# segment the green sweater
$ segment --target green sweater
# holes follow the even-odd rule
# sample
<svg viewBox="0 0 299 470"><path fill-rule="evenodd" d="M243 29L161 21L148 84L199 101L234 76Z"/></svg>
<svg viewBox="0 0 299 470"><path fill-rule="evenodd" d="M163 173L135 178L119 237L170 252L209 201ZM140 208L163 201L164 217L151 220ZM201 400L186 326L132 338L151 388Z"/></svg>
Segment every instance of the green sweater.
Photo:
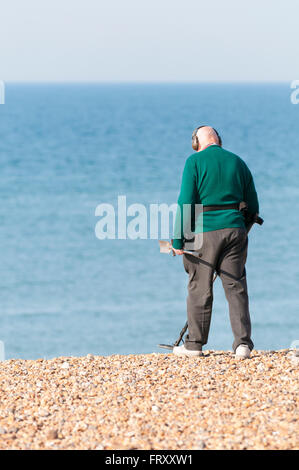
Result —
<svg viewBox="0 0 299 470"><path fill-rule="evenodd" d="M183 204L193 204L214 205L221 205L237 203L244 201L248 203L248 211L253 214L259 212L258 200L252 175L246 164L241 158L217 145L212 145L201 151L191 155L187 160L184 169L180 193L178 203L180 209L177 213L174 231L173 248L180 249L183 247L184 229L187 225L186 217L180 217L180 213L183 214ZM211 211L203 213L203 225L198 225L193 219L191 222L191 228L196 233L236 227L245 227L244 220L242 213L237 210L222 210L218 211Z"/></svg>

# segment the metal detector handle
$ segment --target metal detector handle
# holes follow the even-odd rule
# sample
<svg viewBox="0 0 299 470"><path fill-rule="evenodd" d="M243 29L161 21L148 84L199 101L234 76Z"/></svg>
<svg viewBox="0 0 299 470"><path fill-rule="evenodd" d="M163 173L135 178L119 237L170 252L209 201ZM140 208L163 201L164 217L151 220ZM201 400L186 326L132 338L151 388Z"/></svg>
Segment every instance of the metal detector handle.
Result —
<svg viewBox="0 0 299 470"><path fill-rule="evenodd" d="M254 224L257 223L259 225L263 225L264 221L258 214L254 214L251 221L250 222L246 228L248 234Z"/></svg>

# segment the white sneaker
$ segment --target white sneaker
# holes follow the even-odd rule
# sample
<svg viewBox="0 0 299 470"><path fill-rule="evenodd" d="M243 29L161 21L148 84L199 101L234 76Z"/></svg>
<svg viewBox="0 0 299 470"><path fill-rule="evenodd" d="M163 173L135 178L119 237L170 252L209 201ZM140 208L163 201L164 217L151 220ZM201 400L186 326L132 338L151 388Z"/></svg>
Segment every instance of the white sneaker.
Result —
<svg viewBox="0 0 299 470"><path fill-rule="evenodd" d="M236 357L238 357L242 359L245 359L250 358L250 354L251 352L248 346L244 344L242 344L238 346L235 353Z"/></svg>
<svg viewBox="0 0 299 470"><path fill-rule="evenodd" d="M195 357L202 356L204 352L195 350L190 350L186 349L184 344L180 346L174 346L173 349L173 353L174 355L183 357L184 356L191 357Z"/></svg>

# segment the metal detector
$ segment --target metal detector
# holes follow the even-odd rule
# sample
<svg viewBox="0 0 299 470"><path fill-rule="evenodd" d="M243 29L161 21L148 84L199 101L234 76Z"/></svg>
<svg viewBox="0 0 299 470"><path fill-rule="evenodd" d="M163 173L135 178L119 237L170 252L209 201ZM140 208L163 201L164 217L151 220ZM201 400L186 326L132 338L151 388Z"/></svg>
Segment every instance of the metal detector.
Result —
<svg viewBox="0 0 299 470"><path fill-rule="evenodd" d="M184 326L179 335L178 339L172 345L168 344L158 344L158 347L165 349L172 350L175 346L179 346L188 328L188 322L186 322ZM168 254L172 253L173 257L175 255L174 249L172 245L172 242L168 241L159 240L160 253ZM197 258L199 262L209 267L215 268L211 264L201 259L198 252L194 251L183 250L183 253L186 254L191 255ZM255 214L250 222L247 226L247 234L252 227L254 223L261 225L264 223L263 219L256 214ZM236 280L234 276L227 272L220 270L225 274L235 280ZM216 279L219 273L215 272L213 279L213 284Z"/></svg>

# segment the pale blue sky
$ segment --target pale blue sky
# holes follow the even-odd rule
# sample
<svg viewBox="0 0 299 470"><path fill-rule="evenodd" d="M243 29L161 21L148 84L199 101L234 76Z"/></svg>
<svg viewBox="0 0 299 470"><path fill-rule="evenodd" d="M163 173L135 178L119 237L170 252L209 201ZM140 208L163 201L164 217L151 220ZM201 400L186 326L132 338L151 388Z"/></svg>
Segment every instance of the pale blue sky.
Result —
<svg viewBox="0 0 299 470"><path fill-rule="evenodd" d="M290 81L299 77L298 57L299 29L299 0L252 0L248 2L240 0L217 0L211 1L191 0L10 0L1 3L0 16L0 79L8 81L210 81Z"/></svg>

